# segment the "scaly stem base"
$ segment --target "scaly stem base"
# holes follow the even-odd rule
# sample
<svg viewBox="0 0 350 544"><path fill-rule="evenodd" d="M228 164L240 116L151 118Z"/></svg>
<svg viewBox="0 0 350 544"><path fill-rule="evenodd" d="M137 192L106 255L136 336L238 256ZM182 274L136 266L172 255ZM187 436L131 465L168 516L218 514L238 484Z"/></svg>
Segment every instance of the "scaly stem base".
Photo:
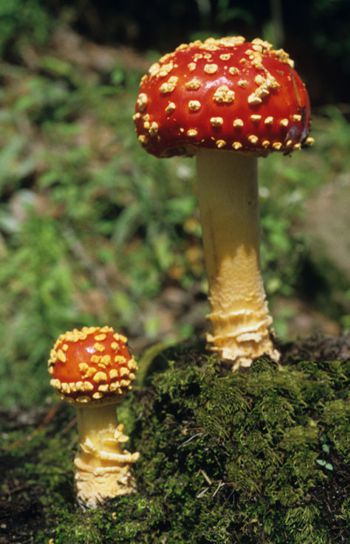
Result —
<svg viewBox="0 0 350 544"><path fill-rule="evenodd" d="M136 488L135 481L130 470L131 465L136 462L139 457L139 453L130 453L121 447L129 438L123 434L123 425L116 425L115 405L91 407L78 407L78 424L80 444L80 449L74 460L76 470L75 479L78 501L83 507L93 508L108 499L134 492Z"/></svg>

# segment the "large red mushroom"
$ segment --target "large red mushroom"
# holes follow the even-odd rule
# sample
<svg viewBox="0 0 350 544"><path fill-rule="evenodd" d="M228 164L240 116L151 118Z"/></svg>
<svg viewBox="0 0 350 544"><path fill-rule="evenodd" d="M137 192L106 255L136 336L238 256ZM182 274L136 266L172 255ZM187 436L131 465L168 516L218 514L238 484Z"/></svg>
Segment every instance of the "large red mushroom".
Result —
<svg viewBox="0 0 350 544"><path fill-rule="evenodd" d="M310 104L305 86L294 69L294 63L285 51L273 49L272 45L260 38L247 43L243 37L225 37L180 45L174 52L165 55L149 69L149 73L142 78L134 116L138 138L145 150L157 157L169 157L180 155L197 157L198 190L206 266L208 271L211 333L206 336L211 348L234 369L250 366L253 360L265 354L277 362L280 354L273 344L271 332L272 319L268 310L260 269L259 247L260 243L257 174L257 158L273 151L289 154L314 141L308 136L310 125Z"/></svg>
<svg viewBox="0 0 350 544"><path fill-rule="evenodd" d="M51 351L48 367L51 378L50 384L60 393L61 397L76 406L79 437L79 450L74 461L76 470L75 479L78 500L81 505L87 507L95 507L107 499L135 492L135 481L130 470L131 465L137 461L139 453L130 453L122 447L128 438L124 433L123 424L116 424L116 408L122 397L132 386L137 365L126 344L127 338L115 332L111 327L84 327L60 335Z"/></svg>

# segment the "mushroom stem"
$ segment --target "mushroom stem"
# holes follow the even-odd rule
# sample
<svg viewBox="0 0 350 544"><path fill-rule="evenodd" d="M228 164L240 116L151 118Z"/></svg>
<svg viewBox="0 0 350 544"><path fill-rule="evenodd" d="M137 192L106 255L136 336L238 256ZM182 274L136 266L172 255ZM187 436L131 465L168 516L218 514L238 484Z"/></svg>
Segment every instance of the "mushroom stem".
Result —
<svg viewBox="0 0 350 544"><path fill-rule="evenodd" d="M109 404L89 407L77 407L77 414L79 437L79 450L74 461L76 469L75 477L78 501L83 506L93 508L106 499L135 492L135 482L130 471L130 467L139 457L139 453L130 453L122 448L123 444L128 441L128 437L123 433L124 429L123 425L116 425L116 404Z"/></svg>
<svg viewBox="0 0 350 544"><path fill-rule="evenodd" d="M206 335L211 350L217 352L221 359L233 362L233 370L251 365L253 360L264 354L268 355L276 362L279 358L279 352L273 348L270 329L273 320L269 314L260 269L259 247L260 243L259 212L256 157L213 150L201 150L197 156L198 190L205 258L208 275L211 312L208 316L212 326L212 334Z"/></svg>

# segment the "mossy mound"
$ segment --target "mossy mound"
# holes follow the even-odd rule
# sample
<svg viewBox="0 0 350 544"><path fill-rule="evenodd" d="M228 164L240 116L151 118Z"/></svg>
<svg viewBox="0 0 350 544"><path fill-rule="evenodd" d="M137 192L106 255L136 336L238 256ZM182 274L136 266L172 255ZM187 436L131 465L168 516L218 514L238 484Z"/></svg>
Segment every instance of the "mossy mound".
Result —
<svg viewBox="0 0 350 544"><path fill-rule="evenodd" d="M202 351L187 347L181 350L164 352L150 365L143 384L123 406L121 413L131 432L130 451L141 451L142 456L135 469L138 485L138 494L109 502L105 507L95 511L83 512L76 506L72 486L73 477L71 461L76 440L73 411L64 405L37 429L16 430L14 421L7 421L6 451L1 461L6 472L1 490L9 498L2 508L2 529L8 536L2 541L46 543L52 538L55 544L111 543L116 544L260 544L337 544L350 542L350 360L298 360L298 351L294 348L287 352L281 370L264 358L255 363L249 373L223 373L212 359L202 355ZM299 353L310 354L311 348L304 344ZM340 340L334 356L341 354Z"/></svg>

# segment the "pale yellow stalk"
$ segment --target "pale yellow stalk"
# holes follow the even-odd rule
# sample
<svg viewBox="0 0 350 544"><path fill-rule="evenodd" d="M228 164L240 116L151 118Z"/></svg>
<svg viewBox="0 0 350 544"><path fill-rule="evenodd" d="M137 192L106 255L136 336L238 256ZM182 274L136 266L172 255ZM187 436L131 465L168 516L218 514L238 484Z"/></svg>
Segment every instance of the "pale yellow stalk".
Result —
<svg viewBox="0 0 350 544"><path fill-rule="evenodd" d="M123 433L123 425L116 425L116 404L77 407L77 413L79 437L79 450L74 461L76 469L75 480L78 500L83 506L93 508L107 499L135 492L135 481L130 470L131 465L136 462L139 457L139 453L130 453L123 449L123 444L128 441L128 437Z"/></svg>
<svg viewBox="0 0 350 544"><path fill-rule="evenodd" d="M217 352L220 359L231 362L233 370L243 367L249 367L253 360L265 354L277 362L280 354L274 348L271 338L271 329L272 319L269 314L260 269L260 256L259 251L260 239L258 193L257 178L257 157L245 156L232 152L209 150L201 150L197 157L198 191L205 257L208 276L211 311L208 317L212 326L212 333L206 336L211 350Z"/></svg>

